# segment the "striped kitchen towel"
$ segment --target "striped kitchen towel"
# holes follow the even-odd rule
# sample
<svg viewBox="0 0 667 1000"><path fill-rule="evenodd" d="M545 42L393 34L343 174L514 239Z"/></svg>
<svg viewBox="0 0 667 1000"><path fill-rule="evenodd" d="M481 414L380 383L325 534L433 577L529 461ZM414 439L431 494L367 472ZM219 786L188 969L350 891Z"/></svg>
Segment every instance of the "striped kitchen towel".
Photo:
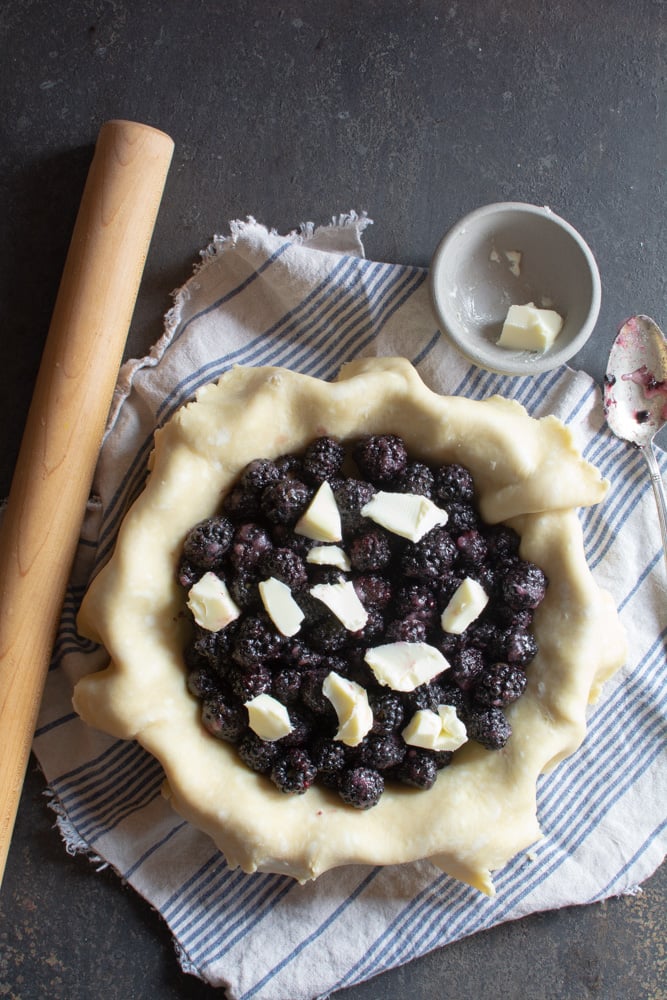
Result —
<svg viewBox="0 0 667 1000"><path fill-rule="evenodd" d="M295 1000L323 996L484 928L534 912L633 891L663 860L667 818L665 640L667 604L658 522L641 454L613 439L604 424L599 391L587 375L564 368L533 378L505 378L468 366L440 335L430 310L425 269L365 260L361 238L369 220L351 213L317 229L310 225L284 238L251 220L232 224L230 236L214 240L167 315L164 333L147 358L127 364L122 370L96 476L96 497L90 505L64 610L33 747L47 777L67 846L108 863L159 911L172 931L182 967L213 984L227 987L229 997ZM613 482L607 501L581 513L588 559L599 583L613 593L629 636L630 658L590 712L589 733L578 754L539 781L538 808L545 837L530 853L517 856L496 878L497 896L489 899L422 862L388 869L352 867L326 874L304 887L283 876L232 871L207 837L180 819L160 795L161 766L136 744L119 741L88 728L71 710L72 687L80 676L105 664L105 652L76 634L76 611L90 575L110 554L122 515L143 487L154 428L162 424L205 383L215 380L233 364L284 366L322 378L334 377L343 362L361 354L407 356L433 390L481 399L497 393L516 398L535 416L554 413L570 426L583 453Z"/></svg>

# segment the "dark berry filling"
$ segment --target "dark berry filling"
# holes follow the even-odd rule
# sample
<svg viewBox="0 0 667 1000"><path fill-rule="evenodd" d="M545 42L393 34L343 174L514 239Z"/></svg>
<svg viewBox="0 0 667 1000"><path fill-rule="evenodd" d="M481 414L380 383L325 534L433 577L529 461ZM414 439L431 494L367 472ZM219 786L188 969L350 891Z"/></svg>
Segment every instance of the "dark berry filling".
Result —
<svg viewBox="0 0 667 1000"><path fill-rule="evenodd" d="M432 466L410 459L400 436L371 435L346 446L331 437L317 438L301 454L251 460L225 498L219 514L193 527L186 537L177 572L178 582L188 591L209 573L227 590L235 615L215 632L195 622L185 653L189 691L202 702L202 723L212 735L235 745L240 759L286 794L302 794L316 781L338 792L344 803L365 810L377 803L388 781L428 790L456 753L405 742L404 729L417 712L451 714L464 724L467 737L489 750L500 750L512 734L504 709L522 695L537 645L531 626L534 612L545 596L547 581L541 569L519 557L519 536L507 526L487 526L477 511L472 475L460 464ZM381 685L364 659L367 649L393 643L426 643L445 657L449 667L408 692ZM448 517L414 542L382 527L361 511L380 491L426 498ZM335 738L341 721L323 686L331 674L365 689L372 720L366 732L352 744ZM317 541L298 530L301 518L328 483L340 518L341 538L334 543ZM443 631L442 614L465 579L481 586L489 602L460 632ZM349 628L310 590L317 584L336 584L350 581L367 617ZM282 633L265 609L262 587L269 578L284 587L303 615L295 634ZM290 731L262 739L251 727L247 702L265 694L287 714ZM328 557L337 549L337 560L321 562L316 546Z"/></svg>

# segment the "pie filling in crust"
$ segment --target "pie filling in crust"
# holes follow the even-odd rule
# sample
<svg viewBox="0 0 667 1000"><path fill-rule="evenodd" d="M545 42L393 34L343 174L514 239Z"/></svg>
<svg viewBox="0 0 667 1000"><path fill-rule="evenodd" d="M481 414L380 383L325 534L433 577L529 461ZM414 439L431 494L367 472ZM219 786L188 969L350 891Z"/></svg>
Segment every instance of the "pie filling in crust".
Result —
<svg viewBox="0 0 667 1000"><path fill-rule="evenodd" d="M113 556L93 581L80 609L79 631L106 646L111 665L78 681L74 707L87 722L120 738L136 739L160 761L166 773L164 792L178 812L212 837L232 866L288 874L303 882L337 866L356 863L386 865L427 858L448 873L492 895L491 873L541 837L535 806L537 777L574 752L586 733L586 708L625 658L625 640L611 596L596 585L586 564L577 508L600 502L609 486L575 448L570 432L557 418L532 419L518 403L498 397L479 402L432 393L404 358L351 361L331 383L278 368L236 368L203 389L156 434L146 487L123 521ZM337 448L364 461L359 449L370 440L404 444L411 464L376 478L370 493L411 498L430 492L428 536L402 508L369 505L363 525L336 540L326 501L337 495L345 522L344 477L360 474L325 465ZM485 683L468 676L478 668L461 651L479 647L488 617L482 601L495 587L465 548L481 542L488 547L513 541L512 564L537 586L525 602L500 599L501 611L521 639L485 664ZM389 622L370 596L368 577L381 578L382 549L387 542L403 580L392 583L408 613L425 572L442 579L436 622L431 611L428 633L410 613ZM310 481L291 510L284 494L253 514L239 485L292 456L310 455ZM228 652L242 720L231 738L211 685L211 648L224 632L237 639ZM436 477L464 467L472 477L480 522L458 525L445 487L421 488L416 473L426 465ZM211 518L228 519L236 533L236 569L219 595L220 566L202 556ZM327 756L319 745L320 780L300 782L298 768L276 765L276 759L295 761L319 712L327 739ZM247 590L253 546L247 526L265 519L274 553L253 576L270 582L260 601ZM305 695L291 711L287 648L298 660L309 628L315 648ZM411 681L396 655L415 642L445 659L445 673L422 663ZM343 746L347 771L375 773L383 788L349 780L344 792L332 762ZM257 655L269 624L279 639L282 680ZM415 554L440 532L446 552L440 564L415 570ZM466 579L464 597L481 600L468 622L449 601ZM370 706L351 712L350 687L367 678ZM333 547L349 558L359 565L307 562L311 549L325 550L314 558L330 559ZM485 737L470 711L495 713L496 731ZM401 704L403 721L381 733L391 699ZM289 472L293 483L304 479L302 463ZM424 734L440 713L442 729ZM297 576L308 566L307 584ZM337 602L349 583L342 609Z"/></svg>

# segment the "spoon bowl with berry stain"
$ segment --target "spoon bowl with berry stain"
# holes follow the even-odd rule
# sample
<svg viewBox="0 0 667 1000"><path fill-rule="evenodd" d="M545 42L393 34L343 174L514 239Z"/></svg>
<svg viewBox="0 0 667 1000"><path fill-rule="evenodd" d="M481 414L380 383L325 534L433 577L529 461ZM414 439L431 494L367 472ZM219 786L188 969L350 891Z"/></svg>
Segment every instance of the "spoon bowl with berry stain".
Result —
<svg viewBox="0 0 667 1000"><path fill-rule="evenodd" d="M608 426L617 437L629 442L641 451L647 462L658 510L664 550L667 561L667 505L663 483L654 448L654 438L667 421L667 342L663 333L653 319L641 314L629 318L620 329L611 350L604 382L604 408Z"/></svg>

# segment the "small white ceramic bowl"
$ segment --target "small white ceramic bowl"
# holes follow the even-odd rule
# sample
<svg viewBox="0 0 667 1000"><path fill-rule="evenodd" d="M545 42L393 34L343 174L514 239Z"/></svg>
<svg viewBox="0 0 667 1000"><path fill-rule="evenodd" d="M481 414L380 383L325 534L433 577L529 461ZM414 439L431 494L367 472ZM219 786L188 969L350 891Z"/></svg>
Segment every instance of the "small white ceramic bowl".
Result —
<svg viewBox="0 0 667 1000"><path fill-rule="evenodd" d="M601 296L600 275L591 250L578 232L567 222L547 208L516 202L505 202L481 207L460 220L441 241L432 260L430 275L431 299L440 327L469 361L483 368L504 374L520 375L535 374L560 366L581 349L593 330L599 313ZM563 326L552 347L543 353L513 350L498 346L497 342L510 305L524 305L530 302L541 308L555 309L563 318Z"/></svg>

